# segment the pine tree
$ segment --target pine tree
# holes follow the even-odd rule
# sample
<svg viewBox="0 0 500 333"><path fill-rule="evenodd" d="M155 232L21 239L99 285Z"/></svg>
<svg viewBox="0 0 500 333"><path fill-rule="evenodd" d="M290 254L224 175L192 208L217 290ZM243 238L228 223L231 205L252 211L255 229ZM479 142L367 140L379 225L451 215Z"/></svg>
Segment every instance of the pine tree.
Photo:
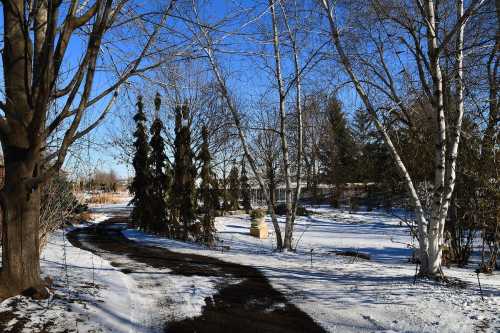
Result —
<svg viewBox="0 0 500 333"><path fill-rule="evenodd" d="M171 207L172 207L171 220L172 225L175 229L175 237L181 238L185 240L189 239L189 234L192 233L195 220L196 200L196 190L195 186L196 172L193 162L194 155L191 146L191 133L189 125L189 109L187 105L182 106L175 109L176 119L174 149L174 177L173 181Z"/></svg>
<svg viewBox="0 0 500 333"><path fill-rule="evenodd" d="M132 222L134 226L147 231L152 218L151 213L150 201L151 181L151 173L149 167L148 154L149 156L149 147L147 139L147 134L145 125L146 119L143 108L142 96L139 95L137 105L137 112L133 119L136 123L136 130L133 135L135 139L134 145L135 153L133 160L133 165L135 172L134 178L129 188L130 191L134 196L130 203L134 205L131 215Z"/></svg>
<svg viewBox="0 0 500 333"><path fill-rule="evenodd" d="M203 205L200 210L202 217L202 236L201 241L211 247L215 244L215 228L214 223L216 204L217 206L216 184L211 167L211 156L208 144L208 129L203 125L202 132L203 141L198 159L202 162L200 192L199 190L200 200Z"/></svg>
<svg viewBox="0 0 500 333"><path fill-rule="evenodd" d="M229 202L230 208L231 210L235 210L239 209L240 188L239 171L235 161L233 161L233 165L228 178L229 184Z"/></svg>
<svg viewBox="0 0 500 333"><path fill-rule="evenodd" d="M164 232L169 233L167 222L167 213L166 198L170 182L170 172L167 168L166 160L165 147L164 141L161 133L164 127L162 122L159 117L159 111L161 103L160 95L157 93L154 101L155 105L155 118L150 130L151 134L151 138L150 145L152 150L150 158L152 191L151 196L151 207L153 219L151 225L151 230L155 233L160 233Z"/></svg>
<svg viewBox="0 0 500 333"><path fill-rule="evenodd" d="M251 191L248 181L249 180L247 174L245 162L245 160L243 157L242 161L241 172L240 181L241 189L241 193L243 209L248 213L252 210L251 204L250 190Z"/></svg>

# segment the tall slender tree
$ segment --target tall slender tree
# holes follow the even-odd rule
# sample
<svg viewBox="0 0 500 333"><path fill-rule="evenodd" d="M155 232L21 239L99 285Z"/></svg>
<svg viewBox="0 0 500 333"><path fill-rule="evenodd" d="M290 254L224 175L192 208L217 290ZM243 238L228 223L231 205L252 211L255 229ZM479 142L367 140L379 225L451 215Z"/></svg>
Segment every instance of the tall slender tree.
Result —
<svg viewBox="0 0 500 333"><path fill-rule="evenodd" d="M202 242L211 247L215 244L215 234L216 230L214 224L215 212L217 201L215 182L211 166L211 155L209 149L209 135L207 127L203 125L202 132L202 137L203 141L198 159L202 162L201 175L201 181L199 195L202 205L200 212L201 212L202 232L201 238Z"/></svg>
<svg viewBox="0 0 500 333"><path fill-rule="evenodd" d="M135 139L134 145L135 151L133 159L133 166L135 173L133 180L129 187L130 193L134 195L130 203L133 207L131 215L133 225L143 230L149 231L149 227L152 217L150 204L151 192L151 172L149 166L149 155L150 149L148 143L146 128L146 116L143 109L143 105L142 96L138 96L137 112L133 118L136 124L136 129L133 135Z"/></svg>
<svg viewBox="0 0 500 333"><path fill-rule="evenodd" d="M175 229L175 236L187 241L195 221L196 197L195 178L196 180L196 169L193 162L194 154L191 147L191 134L189 118L189 108L187 104L176 107L175 112L176 116L174 150L174 165L172 193L174 194L171 201L172 206L171 221Z"/></svg>
<svg viewBox="0 0 500 333"><path fill-rule="evenodd" d="M166 198L170 184L170 171L166 163L167 159L165 152L165 146L162 134L164 127L159 115L161 100L159 93L157 93L154 101L155 107L155 118L150 129L151 137L150 145L152 150L150 158L151 176L151 185L152 189L151 196L151 207L153 218L151 222L151 231L157 233L165 232L169 235L170 231L167 224L167 213Z"/></svg>
<svg viewBox="0 0 500 333"><path fill-rule="evenodd" d="M249 180L247 175L245 159L244 158L242 159L241 168L240 182L241 190L241 195L243 208L248 214L252 208L251 205L251 200L250 193L251 189L249 184L248 182Z"/></svg>

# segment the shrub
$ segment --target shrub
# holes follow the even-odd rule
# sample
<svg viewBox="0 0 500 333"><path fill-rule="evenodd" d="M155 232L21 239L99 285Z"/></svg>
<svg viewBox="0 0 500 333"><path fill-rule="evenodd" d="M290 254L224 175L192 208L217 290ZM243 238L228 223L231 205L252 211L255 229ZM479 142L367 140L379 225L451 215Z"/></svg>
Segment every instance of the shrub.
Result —
<svg viewBox="0 0 500 333"><path fill-rule="evenodd" d="M58 176L43 185L41 189L41 203L39 221L40 250L44 248L51 233L63 226L73 213L78 210L82 210L86 207L80 204L72 193L70 184L64 176Z"/></svg>
<svg viewBox="0 0 500 333"><path fill-rule="evenodd" d="M350 203L349 201L350 207L350 212L355 212L359 210L359 198L354 196L350 198Z"/></svg>
<svg viewBox="0 0 500 333"><path fill-rule="evenodd" d="M257 219L265 217L265 211L262 209L255 209L251 211L250 216L252 220L257 220Z"/></svg>
<svg viewBox="0 0 500 333"><path fill-rule="evenodd" d="M299 216L309 216L310 214L310 212L304 207L299 205L296 210L296 215Z"/></svg>
<svg viewBox="0 0 500 333"><path fill-rule="evenodd" d="M284 204L278 204L275 209L275 213L278 215L286 215L286 205ZM308 216L309 214L309 213L306 208L300 205L299 205L296 210L296 215L299 216Z"/></svg>

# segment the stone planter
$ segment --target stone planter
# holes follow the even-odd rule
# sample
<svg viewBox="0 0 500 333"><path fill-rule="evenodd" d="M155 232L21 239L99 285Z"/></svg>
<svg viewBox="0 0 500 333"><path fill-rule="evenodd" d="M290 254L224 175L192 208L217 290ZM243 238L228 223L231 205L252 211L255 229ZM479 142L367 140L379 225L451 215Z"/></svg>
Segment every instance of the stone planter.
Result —
<svg viewBox="0 0 500 333"><path fill-rule="evenodd" d="M260 239L267 239L269 233L267 224L265 222L265 218L263 217L252 222L252 226L250 228L250 233L251 235Z"/></svg>

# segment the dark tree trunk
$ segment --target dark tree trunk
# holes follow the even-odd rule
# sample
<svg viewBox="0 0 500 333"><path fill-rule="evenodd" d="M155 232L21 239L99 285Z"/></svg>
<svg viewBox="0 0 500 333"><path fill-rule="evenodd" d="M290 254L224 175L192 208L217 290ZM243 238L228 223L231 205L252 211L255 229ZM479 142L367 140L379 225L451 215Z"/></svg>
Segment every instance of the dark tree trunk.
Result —
<svg viewBox="0 0 500 333"><path fill-rule="evenodd" d="M2 287L0 291L3 297L13 296L32 288L38 292L45 292L40 277L39 229L40 195L39 187L28 189L24 180L32 178L35 168L35 162L18 162L7 151L5 157L6 174L5 183L1 193L1 200L3 215L2 250ZM16 155L17 158L24 157L22 155Z"/></svg>

